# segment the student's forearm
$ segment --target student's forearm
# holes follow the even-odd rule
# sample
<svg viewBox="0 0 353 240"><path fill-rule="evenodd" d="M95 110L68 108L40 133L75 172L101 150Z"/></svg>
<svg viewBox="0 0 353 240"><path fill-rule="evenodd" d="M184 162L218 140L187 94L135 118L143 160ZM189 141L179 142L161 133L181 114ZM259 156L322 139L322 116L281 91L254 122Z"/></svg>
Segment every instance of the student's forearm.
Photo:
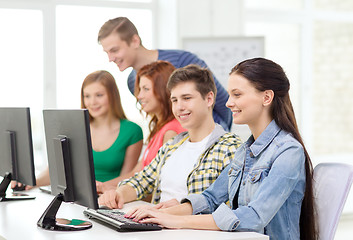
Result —
<svg viewBox="0 0 353 240"><path fill-rule="evenodd" d="M182 223L181 229L182 228L194 229L207 230L220 230L220 229L216 224L211 214L206 214L208 215L200 215L184 216L180 216L182 219L181 223Z"/></svg>
<svg viewBox="0 0 353 240"><path fill-rule="evenodd" d="M179 205L178 205L163 209L161 209L161 211L169 214L178 215L191 215L193 211L192 205L189 203L184 203Z"/></svg>
<svg viewBox="0 0 353 240"><path fill-rule="evenodd" d="M129 185L124 185L119 187L115 190L118 192L122 195L125 203L129 202L134 201L137 199L137 195L135 189Z"/></svg>
<svg viewBox="0 0 353 240"><path fill-rule="evenodd" d="M49 168L48 168L42 172L38 177L36 180L36 186L40 187L41 186L51 185L50 184L50 179L49 172Z"/></svg>
<svg viewBox="0 0 353 240"><path fill-rule="evenodd" d="M109 186L114 186L112 187L116 188L120 182L133 176L134 174L134 172L130 171L132 172L127 173L111 180L104 182L105 184Z"/></svg>

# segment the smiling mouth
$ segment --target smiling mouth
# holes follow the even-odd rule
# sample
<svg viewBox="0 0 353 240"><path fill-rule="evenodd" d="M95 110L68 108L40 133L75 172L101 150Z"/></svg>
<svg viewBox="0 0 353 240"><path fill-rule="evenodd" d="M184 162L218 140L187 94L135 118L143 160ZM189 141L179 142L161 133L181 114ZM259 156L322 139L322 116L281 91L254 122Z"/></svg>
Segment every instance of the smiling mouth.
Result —
<svg viewBox="0 0 353 240"><path fill-rule="evenodd" d="M141 107L145 107L147 104L147 103L143 101L139 101L139 102L141 106Z"/></svg>
<svg viewBox="0 0 353 240"><path fill-rule="evenodd" d="M233 113L233 117L234 117L240 113L241 113L241 110L236 110L232 111Z"/></svg>
<svg viewBox="0 0 353 240"><path fill-rule="evenodd" d="M179 116L180 120L185 120L189 118L190 114L191 113L186 113L188 114L180 114Z"/></svg>
<svg viewBox="0 0 353 240"><path fill-rule="evenodd" d="M95 112L100 110L100 107L96 108L90 108L91 111Z"/></svg>
<svg viewBox="0 0 353 240"><path fill-rule="evenodd" d="M115 64L119 67L123 62L123 60L119 60L121 61L115 61Z"/></svg>

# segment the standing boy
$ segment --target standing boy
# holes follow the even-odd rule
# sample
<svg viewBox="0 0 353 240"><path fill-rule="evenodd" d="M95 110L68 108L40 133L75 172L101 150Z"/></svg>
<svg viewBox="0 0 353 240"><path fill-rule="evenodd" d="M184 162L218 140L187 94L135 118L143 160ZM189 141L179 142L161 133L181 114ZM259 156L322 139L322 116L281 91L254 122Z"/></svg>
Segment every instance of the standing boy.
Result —
<svg viewBox="0 0 353 240"><path fill-rule="evenodd" d="M151 50L147 49L142 45L142 41L134 24L127 17L119 17L108 21L101 27L98 36L98 42L102 45L103 49L107 54L110 62L115 62L121 72L132 66L133 70L128 77L128 86L132 94L134 91L136 72L143 66L151 63L157 60L162 60L170 62L177 68L183 67L193 63L205 68L208 68L205 62L192 53L181 50ZM217 100L213 112L214 120L222 126L227 131L231 130L232 120L232 115L230 110L225 105L229 95L215 77L214 79L217 90Z"/></svg>

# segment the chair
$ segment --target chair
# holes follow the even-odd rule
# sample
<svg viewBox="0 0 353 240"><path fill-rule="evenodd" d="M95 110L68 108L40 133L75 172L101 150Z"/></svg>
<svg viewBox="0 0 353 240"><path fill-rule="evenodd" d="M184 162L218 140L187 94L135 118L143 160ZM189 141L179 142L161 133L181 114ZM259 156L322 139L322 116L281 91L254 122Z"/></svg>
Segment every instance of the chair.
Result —
<svg viewBox="0 0 353 240"><path fill-rule="evenodd" d="M318 216L317 220L318 226L319 240L333 240L334 238L339 220L353 181L353 166L351 165L340 163L320 163L314 169L314 194Z"/></svg>

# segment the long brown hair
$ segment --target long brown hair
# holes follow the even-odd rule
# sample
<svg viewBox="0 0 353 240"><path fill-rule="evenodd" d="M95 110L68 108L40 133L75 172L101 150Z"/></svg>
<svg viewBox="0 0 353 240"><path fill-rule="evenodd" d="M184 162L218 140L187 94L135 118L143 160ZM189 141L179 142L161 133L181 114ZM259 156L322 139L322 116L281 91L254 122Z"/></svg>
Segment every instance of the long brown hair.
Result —
<svg viewBox="0 0 353 240"><path fill-rule="evenodd" d="M143 76L151 80L153 87L153 94L157 99L160 105L161 113L161 117L159 120L156 115L147 113L151 118L149 125L150 134L147 139L149 141L165 124L169 122L175 118L172 112L172 109L170 97L170 92L166 86L171 73L176 69L170 62L160 60L144 66L137 72L135 84L135 90L134 94L136 99L140 91L139 85L141 77Z"/></svg>
<svg viewBox="0 0 353 240"><path fill-rule="evenodd" d="M103 85L106 89L109 101L109 104L110 114L118 119L126 119L126 116L122 107L119 91L116 84L114 77L108 72L104 70L100 70L87 75L82 84L81 91L81 108L86 108L85 104L84 103L84 88L88 85L92 83L97 82ZM93 121L93 118L90 114L90 120Z"/></svg>
<svg viewBox="0 0 353 240"><path fill-rule="evenodd" d="M242 76L251 82L256 89L260 91L271 90L274 92L274 97L271 112L273 118L278 126L282 129L292 134L292 135L303 147L305 155L306 184L303 202L302 201L300 220L300 239L309 240L317 239L314 205L313 186L313 166L309 155L304 145L303 141L299 132L293 108L289 95L290 84L286 75L281 66L273 62L273 61L262 58L255 58L253 59L246 60L238 64L232 69L230 74L237 74Z"/></svg>

